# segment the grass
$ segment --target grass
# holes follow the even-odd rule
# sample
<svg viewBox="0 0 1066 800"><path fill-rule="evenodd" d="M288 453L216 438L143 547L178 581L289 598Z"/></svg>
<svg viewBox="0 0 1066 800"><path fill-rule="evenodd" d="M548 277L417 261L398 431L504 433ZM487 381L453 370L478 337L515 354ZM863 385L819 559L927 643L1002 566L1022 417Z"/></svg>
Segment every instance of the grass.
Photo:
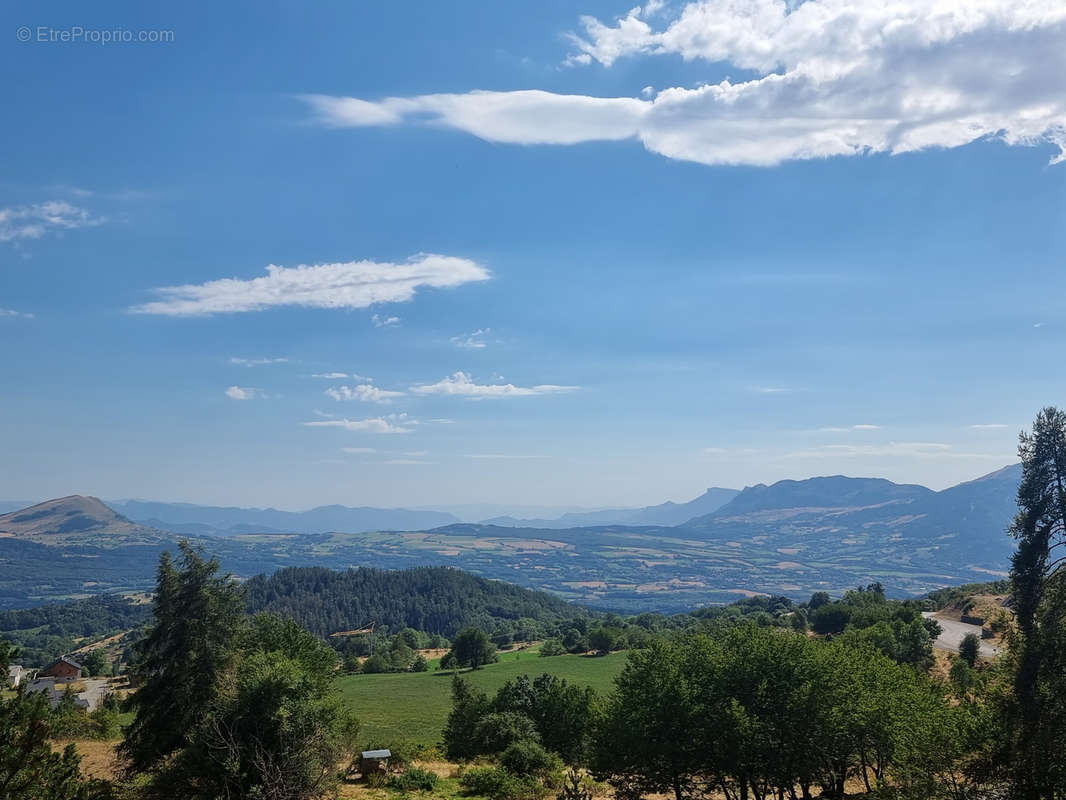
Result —
<svg viewBox="0 0 1066 800"><path fill-rule="evenodd" d="M451 671L370 675L350 675L339 679L338 683L343 699L351 706L361 723L360 740L370 745L401 741L430 746L438 745L451 705ZM476 687L491 695L506 682L525 673L531 677L549 672L576 684L592 686L598 692L607 692L626 661L623 652L601 657L574 656L570 655L541 658L527 651L501 653L501 661L478 670L461 673Z"/></svg>

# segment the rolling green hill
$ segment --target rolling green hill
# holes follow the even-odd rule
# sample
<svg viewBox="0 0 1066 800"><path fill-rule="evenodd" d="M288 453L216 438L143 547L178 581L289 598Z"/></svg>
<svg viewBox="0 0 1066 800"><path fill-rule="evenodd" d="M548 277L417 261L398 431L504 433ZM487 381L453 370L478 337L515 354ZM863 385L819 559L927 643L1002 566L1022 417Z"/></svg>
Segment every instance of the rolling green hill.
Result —
<svg viewBox="0 0 1066 800"><path fill-rule="evenodd" d="M431 746L439 743L443 727L451 707L451 672L436 672L346 676L338 680L343 698L353 709L361 723L360 740L368 744L387 744L401 740ZM561 656L542 658L530 651L500 654L501 661L476 671L461 673L477 688L493 693L509 680L525 674L531 677L548 672L576 684L591 686L599 692L607 692L625 663L625 653L616 653L602 657L580 656Z"/></svg>

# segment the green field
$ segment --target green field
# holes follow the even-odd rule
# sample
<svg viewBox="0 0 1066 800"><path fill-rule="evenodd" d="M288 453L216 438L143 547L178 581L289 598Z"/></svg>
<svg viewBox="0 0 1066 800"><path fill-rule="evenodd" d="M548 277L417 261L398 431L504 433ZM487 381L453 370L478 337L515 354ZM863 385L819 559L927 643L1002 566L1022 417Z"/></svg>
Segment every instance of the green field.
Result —
<svg viewBox="0 0 1066 800"><path fill-rule="evenodd" d="M451 704L451 672L435 672L345 676L337 682L343 697L361 722L360 741L365 744L384 745L401 740L430 746L438 744ZM617 653L601 657L567 655L542 658L528 651L516 653L500 653L501 661L478 670L461 673L474 685L491 694L507 681L524 674L532 676L551 673L578 685L588 685L600 692L607 692L625 663L625 653Z"/></svg>

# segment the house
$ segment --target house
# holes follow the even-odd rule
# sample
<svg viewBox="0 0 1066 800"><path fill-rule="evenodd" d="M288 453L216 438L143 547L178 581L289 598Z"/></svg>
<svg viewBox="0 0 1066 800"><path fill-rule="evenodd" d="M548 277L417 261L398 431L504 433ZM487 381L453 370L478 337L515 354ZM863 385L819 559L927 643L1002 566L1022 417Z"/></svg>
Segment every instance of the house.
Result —
<svg viewBox="0 0 1066 800"><path fill-rule="evenodd" d="M27 682L26 694L43 693L47 697L50 707L54 709L61 703L67 690L56 686L56 678L38 678ZM99 706L105 694L100 692L83 692L73 696L74 707L90 711Z"/></svg>
<svg viewBox="0 0 1066 800"><path fill-rule="evenodd" d="M14 689L18 688L26 674L26 670L20 665L10 665L8 669L8 684L10 688Z"/></svg>
<svg viewBox="0 0 1066 800"><path fill-rule="evenodd" d="M363 751L361 754L360 765L360 771L365 780L369 775L376 773L385 774L388 770L388 763L391 756L391 751L387 749Z"/></svg>
<svg viewBox="0 0 1066 800"><path fill-rule="evenodd" d="M82 676L82 668L80 664L65 656L54 661L37 673L39 679L49 677L64 680L79 680Z"/></svg>

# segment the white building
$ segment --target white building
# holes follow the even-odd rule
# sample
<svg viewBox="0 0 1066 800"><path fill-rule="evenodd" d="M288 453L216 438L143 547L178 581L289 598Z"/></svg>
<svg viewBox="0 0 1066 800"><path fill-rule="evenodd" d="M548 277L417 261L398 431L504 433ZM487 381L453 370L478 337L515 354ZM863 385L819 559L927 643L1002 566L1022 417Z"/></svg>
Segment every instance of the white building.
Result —
<svg viewBox="0 0 1066 800"><path fill-rule="evenodd" d="M8 686L13 689L18 688L26 674L26 670L20 665L10 665L8 669Z"/></svg>

